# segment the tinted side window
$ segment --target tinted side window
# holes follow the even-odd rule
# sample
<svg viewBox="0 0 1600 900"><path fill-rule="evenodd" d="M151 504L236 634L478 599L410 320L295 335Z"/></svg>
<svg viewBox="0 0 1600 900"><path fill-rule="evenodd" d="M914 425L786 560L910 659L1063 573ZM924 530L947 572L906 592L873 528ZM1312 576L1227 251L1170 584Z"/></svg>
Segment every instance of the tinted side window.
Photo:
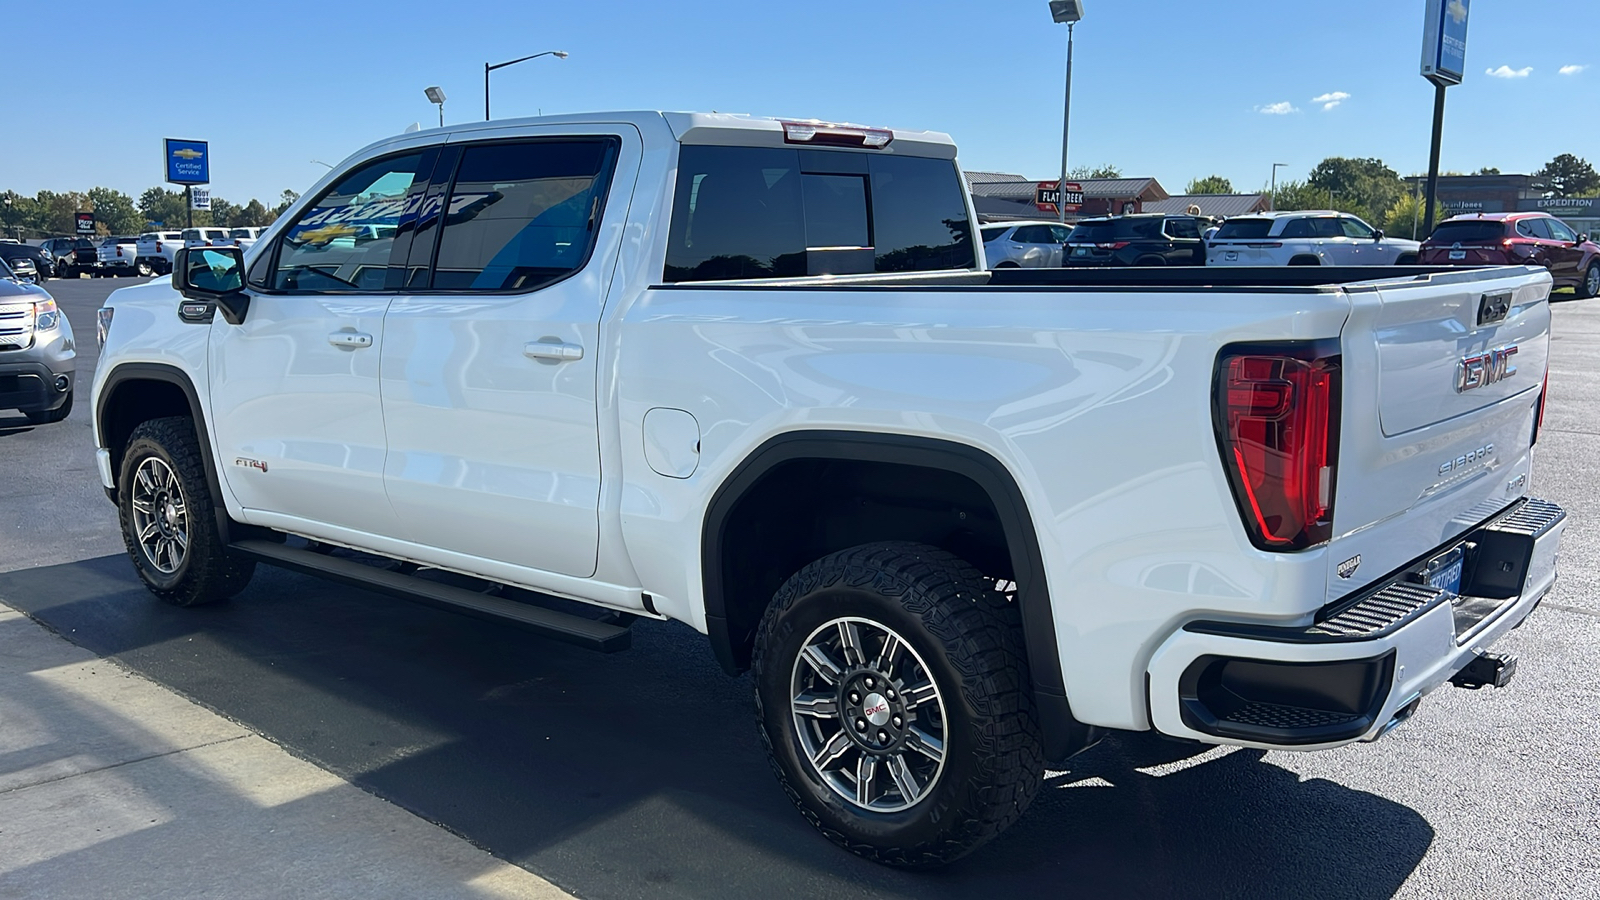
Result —
<svg viewBox="0 0 1600 900"><path fill-rule="evenodd" d="M1536 219L1524 219L1516 222L1516 231L1521 236L1539 239L1548 239L1552 236L1544 226L1544 221Z"/></svg>
<svg viewBox="0 0 1600 900"><path fill-rule="evenodd" d="M1200 232L1194 219L1170 219L1168 223L1168 233L1174 238L1200 239Z"/></svg>
<svg viewBox="0 0 1600 900"><path fill-rule="evenodd" d="M1065 225L1051 225L1049 228L1052 241L1056 243L1065 243L1068 239L1072 230Z"/></svg>
<svg viewBox="0 0 1600 900"><path fill-rule="evenodd" d="M312 204L283 235L272 280L273 289L308 291L382 291L395 233L403 211L405 195L416 177L422 154L421 150L372 162L345 175Z"/></svg>
<svg viewBox="0 0 1600 900"><path fill-rule="evenodd" d="M1047 226L1024 226L1018 228L1012 238L1013 242L1029 244L1051 243L1053 237Z"/></svg>
<svg viewBox="0 0 1600 900"><path fill-rule="evenodd" d="M1161 237L1164 220L1154 217L1113 219L1117 239L1157 239Z"/></svg>
<svg viewBox="0 0 1600 900"><path fill-rule="evenodd" d="M1340 224L1339 218L1325 217L1312 220L1314 236L1320 238L1341 238L1345 236L1344 231Z"/></svg>
<svg viewBox="0 0 1600 900"><path fill-rule="evenodd" d="M1560 241L1573 242L1577 241L1577 235L1564 223L1555 219L1540 220L1548 229L1553 239Z"/></svg>
<svg viewBox="0 0 1600 900"><path fill-rule="evenodd" d="M1358 239L1372 239L1375 235L1374 230L1358 219L1346 217L1339 220L1343 236Z"/></svg>
<svg viewBox="0 0 1600 900"><path fill-rule="evenodd" d="M1273 222L1269 219L1231 219L1221 225L1214 238L1219 240L1234 239L1256 239L1265 238L1269 235Z"/></svg>
<svg viewBox="0 0 1600 900"><path fill-rule="evenodd" d="M1008 230L1009 226L994 226L992 227L985 227L981 229L982 240L987 243L991 242L1002 236Z"/></svg>
<svg viewBox="0 0 1600 900"><path fill-rule="evenodd" d="M806 240L798 155L795 150L701 146L681 147L664 278L667 282L797 276L806 275Z"/></svg>
<svg viewBox="0 0 1600 900"><path fill-rule="evenodd" d="M465 149L445 211L445 220L435 264L433 289L490 291L535 289L579 270L588 258L601 208L614 142L601 138L540 141L472 146Z"/></svg>
<svg viewBox="0 0 1600 900"><path fill-rule="evenodd" d="M869 157L876 256L875 267L878 272L926 271L970 268L975 265L976 256L961 182L953 161L910 157L873 157Z"/></svg>
<svg viewBox="0 0 1600 900"><path fill-rule="evenodd" d="M1296 219L1286 223L1280 235L1284 238L1308 238L1313 236L1313 225L1311 219Z"/></svg>

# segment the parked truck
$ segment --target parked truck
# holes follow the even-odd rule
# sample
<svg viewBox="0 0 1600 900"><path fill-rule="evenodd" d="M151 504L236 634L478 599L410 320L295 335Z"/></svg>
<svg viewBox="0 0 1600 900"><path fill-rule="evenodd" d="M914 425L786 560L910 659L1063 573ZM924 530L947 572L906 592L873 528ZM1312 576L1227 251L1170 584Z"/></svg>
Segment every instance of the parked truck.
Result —
<svg viewBox="0 0 1600 900"><path fill-rule="evenodd" d="M610 113L460 125L381 140L336 167L245 251L197 246L180 252L172 279L119 290L105 303L93 406L99 477L119 513L132 566L157 598L188 607L239 594L258 564L281 566L484 617L606 652L626 647L638 619L673 620L701 632L728 673L751 672L760 734L786 794L821 833L858 855L895 865L936 865L970 851L1018 819L1052 765L1115 730L1266 749L1315 750L1382 738L1439 686L1502 686L1516 669L1492 644L1527 617L1553 584L1564 512L1531 494L1548 361L1550 274L1526 268L986 269L953 143L942 134L711 114ZM414 574L430 568L457 573L451 583ZM642 743L695 736L640 733Z"/></svg>

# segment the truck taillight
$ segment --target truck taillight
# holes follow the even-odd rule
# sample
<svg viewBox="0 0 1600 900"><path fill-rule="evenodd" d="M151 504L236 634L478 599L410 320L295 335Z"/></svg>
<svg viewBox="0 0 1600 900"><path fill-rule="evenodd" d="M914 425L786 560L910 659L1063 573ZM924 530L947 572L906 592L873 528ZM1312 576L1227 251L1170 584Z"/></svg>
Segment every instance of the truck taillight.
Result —
<svg viewBox="0 0 1600 900"><path fill-rule="evenodd" d="M1225 469L1252 544L1264 550L1293 551L1323 543L1331 538L1340 400L1339 359L1336 342L1230 346L1219 357L1214 393L1214 423Z"/></svg>

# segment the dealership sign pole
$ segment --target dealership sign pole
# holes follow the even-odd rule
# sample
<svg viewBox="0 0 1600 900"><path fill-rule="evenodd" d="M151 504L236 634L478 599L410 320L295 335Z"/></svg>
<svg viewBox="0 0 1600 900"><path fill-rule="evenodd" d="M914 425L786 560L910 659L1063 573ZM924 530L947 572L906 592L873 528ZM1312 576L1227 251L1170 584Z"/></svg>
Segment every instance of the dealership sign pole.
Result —
<svg viewBox="0 0 1600 900"><path fill-rule="evenodd" d="M1431 234L1434 222L1445 99L1447 87L1460 84L1464 76L1466 45L1470 0L1428 0L1424 30L1424 40L1421 74L1435 85L1435 99L1429 172L1426 191L1423 234Z"/></svg>
<svg viewBox="0 0 1600 900"><path fill-rule="evenodd" d="M194 203L192 186L209 184L209 151L207 142L168 138L163 140L167 182L185 186L187 226L192 228Z"/></svg>

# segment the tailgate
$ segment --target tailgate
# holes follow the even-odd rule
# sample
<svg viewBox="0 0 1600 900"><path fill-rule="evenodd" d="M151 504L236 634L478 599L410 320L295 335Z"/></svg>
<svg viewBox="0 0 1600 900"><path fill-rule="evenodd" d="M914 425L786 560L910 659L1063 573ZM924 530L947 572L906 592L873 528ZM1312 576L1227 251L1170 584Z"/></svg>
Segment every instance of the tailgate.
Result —
<svg viewBox="0 0 1600 900"><path fill-rule="evenodd" d="M1279 263L1282 251L1282 244L1278 242L1255 242L1213 241L1208 246L1206 265L1273 266Z"/></svg>
<svg viewBox="0 0 1600 900"><path fill-rule="evenodd" d="M1550 279L1547 273L1507 268L1350 288L1355 305L1343 336L1343 392L1333 537L1329 552L1329 600L1386 575L1471 528L1529 492L1533 427L1548 360Z"/></svg>

